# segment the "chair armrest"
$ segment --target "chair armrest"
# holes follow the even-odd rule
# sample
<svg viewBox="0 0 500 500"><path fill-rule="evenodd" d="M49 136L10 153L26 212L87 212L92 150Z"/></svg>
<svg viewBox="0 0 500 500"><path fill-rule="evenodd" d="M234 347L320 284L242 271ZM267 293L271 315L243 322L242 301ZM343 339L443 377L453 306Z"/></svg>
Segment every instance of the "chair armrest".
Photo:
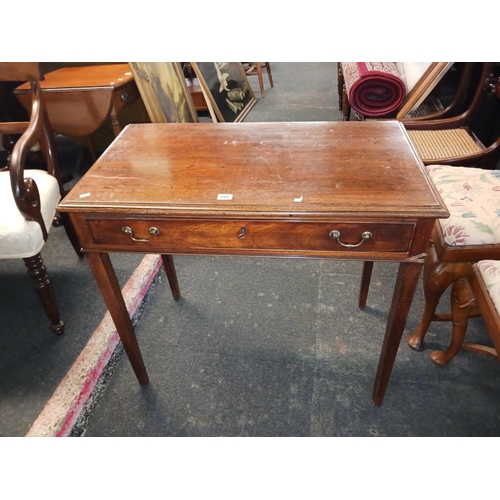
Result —
<svg viewBox="0 0 500 500"><path fill-rule="evenodd" d="M37 185L33 179L24 177L24 167L28 153L43 134L43 122L44 116L40 107L39 94L39 88L37 82L31 82L32 89L33 103L30 122L26 130L16 143L12 153L9 168L11 187L15 202L20 212L26 220L34 221L38 222L42 230L44 240L47 239L48 233L41 212L40 201L40 197Z"/></svg>

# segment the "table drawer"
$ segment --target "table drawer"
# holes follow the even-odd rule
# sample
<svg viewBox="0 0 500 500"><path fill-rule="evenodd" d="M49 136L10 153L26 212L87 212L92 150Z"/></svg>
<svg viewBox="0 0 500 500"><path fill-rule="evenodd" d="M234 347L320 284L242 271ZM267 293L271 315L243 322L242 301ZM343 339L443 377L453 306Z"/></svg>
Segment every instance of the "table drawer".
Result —
<svg viewBox="0 0 500 500"><path fill-rule="evenodd" d="M213 220L196 221L179 219L162 220L118 219L94 219L88 218L86 222L95 245L104 248L117 248L121 247L134 248L146 252L200 252L204 250L265 250L344 251L408 252L415 226L412 222L405 223L317 222L275 221Z"/></svg>

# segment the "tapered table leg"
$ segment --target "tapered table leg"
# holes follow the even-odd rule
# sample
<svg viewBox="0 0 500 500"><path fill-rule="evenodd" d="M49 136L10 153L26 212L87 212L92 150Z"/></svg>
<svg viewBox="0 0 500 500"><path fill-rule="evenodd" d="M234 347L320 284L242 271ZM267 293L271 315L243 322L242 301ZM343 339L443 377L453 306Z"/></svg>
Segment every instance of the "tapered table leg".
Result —
<svg viewBox="0 0 500 500"><path fill-rule="evenodd" d="M106 305L114 322L123 345L133 369L141 386L149 384L149 379L139 347L121 291L120 287L109 257L108 253L87 253L86 256L101 292Z"/></svg>
<svg viewBox="0 0 500 500"><path fill-rule="evenodd" d="M384 338L372 396L375 405L381 405L383 400L401 339L417 285L422 267L422 263L411 263L405 262L400 264Z"/></svg>
<svg viewBox="0 0 500 500"><path fill-rule="evenodd" d="M178 283L176 272L172 255L162 254L161 256L164 267L174 300L179 300L181 296L180 289Z"/></svg>
<svg viewBox="0 0 500 500"><path fill-rule="evenodd" d="M371 261L364 261L363 264L362 277L358 305L360 309L364 309L366 306L368 292L372 274L373 266L374 263Z"/></svg>

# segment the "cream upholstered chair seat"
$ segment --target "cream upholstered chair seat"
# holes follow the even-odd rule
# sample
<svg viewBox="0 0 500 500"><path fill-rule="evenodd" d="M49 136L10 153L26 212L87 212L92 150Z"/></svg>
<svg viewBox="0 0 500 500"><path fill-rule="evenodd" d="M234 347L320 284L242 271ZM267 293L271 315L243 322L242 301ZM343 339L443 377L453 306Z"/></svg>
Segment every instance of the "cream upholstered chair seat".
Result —
<svg viewBox="0 0 500 500"><path fill-rule="evenodd" d="M12 192L9 171L0 172L0 259L19 258L31 257L40 252L45 243L39 222L26 220L20 212L15 202ZM31 178L36 182L40 196L40 203L41 211L47 232L50 230L57 205L60 200L60 189L56 178L45 171L39 170L25 170L24 176Z"/></svg>

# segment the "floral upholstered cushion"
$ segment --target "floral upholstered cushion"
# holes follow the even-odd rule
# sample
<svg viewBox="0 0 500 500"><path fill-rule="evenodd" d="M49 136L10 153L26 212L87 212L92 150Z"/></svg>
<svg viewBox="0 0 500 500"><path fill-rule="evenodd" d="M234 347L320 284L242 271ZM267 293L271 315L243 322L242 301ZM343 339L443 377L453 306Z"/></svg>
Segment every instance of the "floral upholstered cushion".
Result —
<svg viewBox="0 0 500 500"><path fill-rule="evenodd" d="M500 261L490 260L484 260L477 263L477 267L484 282L497 311L500 311Z"/></svg>
<svg viewBox="0 0 500 500"><path fill-rule="evenodd" d="M428 165L426 170L437 188L450 213L450 217L446 219L440 219L439 224L446 243L450 246L500 244L500 171L482 169L467 167L458 167L438 165Z"/></svg>

